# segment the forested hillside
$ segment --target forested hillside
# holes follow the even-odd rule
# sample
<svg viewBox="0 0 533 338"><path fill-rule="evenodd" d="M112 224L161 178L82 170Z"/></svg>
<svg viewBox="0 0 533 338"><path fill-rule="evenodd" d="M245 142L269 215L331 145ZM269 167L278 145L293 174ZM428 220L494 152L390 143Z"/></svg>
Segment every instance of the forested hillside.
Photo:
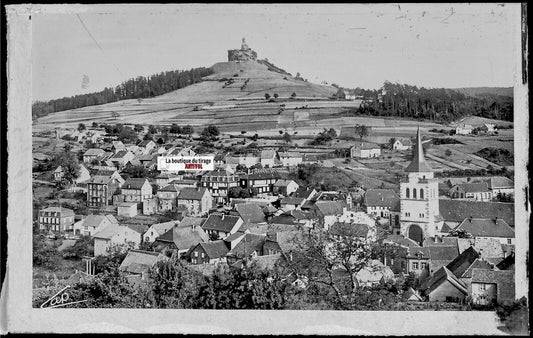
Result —
<svg viewBox="0 0 533 338"><path fill-rule="evenodd" d="M105 88L103 91L56 99L44 102L39 100L32 105L32 120L49 114L55 112L108 103L129 99L141 99L161 95L187 86L202 81L202 77L212 74L213 71L209 68L200 67L189 70L180 70L168 71L146 77L140 76L126 81L114 88Z"/></svg>
<svg viewBox="0 0 533 338"><path fill-rule="evenodd" d="M508 96L496 95L488 93L474 97L468 96L455 90L442 88L431 89L403 84L385 82L381 90L370 90L356 89L356 95L364 96L365 100L361 107L352 111L358 114L378 116L390 116L426 119L438 122L449 122L465 116L479 116L487 118L509 121L513 120L513 98Z"/></svg>

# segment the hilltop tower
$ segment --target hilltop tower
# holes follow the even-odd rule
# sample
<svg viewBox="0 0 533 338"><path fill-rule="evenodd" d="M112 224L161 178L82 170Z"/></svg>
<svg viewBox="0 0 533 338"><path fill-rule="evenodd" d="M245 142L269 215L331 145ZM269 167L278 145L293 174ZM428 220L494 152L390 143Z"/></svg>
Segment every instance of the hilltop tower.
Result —
<svg viewBox="0 0 533 338"><path fill-rule="evenodd" d="M442 225L442 218L439 211L438 183L431 168L425 161L420 130L419 126L417 130L416 142L413 148L412 160L406 169L408 176L407 181L400 182L400 231L404 236L412 239L421 244L427 237L435 237Z"/></svg>
<svg viewBox="0 0 533 338"><path fill-rule="evenodd" d="M257 53L250 48L249 47L246 43L245 38L242 38L241 49L238 49L228 50L228 60L229 62L248 61L253 61L257 60Z"/></svg>

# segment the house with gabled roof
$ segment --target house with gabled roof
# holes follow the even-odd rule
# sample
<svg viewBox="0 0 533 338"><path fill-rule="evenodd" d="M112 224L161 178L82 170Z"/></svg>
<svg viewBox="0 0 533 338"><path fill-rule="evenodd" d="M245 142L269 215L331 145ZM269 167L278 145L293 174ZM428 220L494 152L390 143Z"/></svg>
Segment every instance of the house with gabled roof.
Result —
<svg viewBox="0 0 533 338"><path fill-rule="evenodd" d="M286 211L295 210L300 210L306 201L304 198L294 197L283 197L280 201L280 205L282 210L286 212Z"/></svg>
<svg viewBox="0 0 533 338"><path fill-rule="evenodd" d="M320 225L321 223L326 231L329 227L335 223L343 214L347 204L343 201L317 201L314 205L314 213L318 216Z"/></svg>
<svg viewBox="0 0 533 338"><path fill-rule="evenodd" d="M499 240L501 244L515 244L515 230L504 220L497 217L491 219L483 218L470 218L470 217L463 220L455 230L463 230L475 238L493 238Z"/></svg>
<svg viewBox="0 0 533 338"><path fill-rule="evenodd" d="M156 251L170 253L170 256L182 258L195 246L200 243L207 242L209 241L209 235L202 229L201 225L205 219L192 217L185 217L181 223L175 225L154 241L154 247Z"/></svg>
<svg viewBox="0 0 533 338"><path fill-rule="evenodd" d="M391 209L395 206L400 203L400 198L394 190L388 189L369 189L365 192L364 199L364 204L367 213L382 217L389 217Z"/></svg>
<svg viewBox="0 0 533 338"><path fill-rule="evenodd" d="M122 150L126 150L126 146L121 142L123 141L112 141L112 145L111 148L114 153L115 153Z"/></svg>
<svg viewBox="0 0 533 338"><path fill-rule="evenodd" d="M74 180L75 185L76 184L84 182L90 179L91 177L89 170L82 164L80 164L79 167L78 177ZM53 171L54 179L57 182L62 182L66 181L64 177L65 173L64 168L60 165Z"/></svg>
<svg viewBox="0 0 533 338"><path fill-rule="evenodd" d="M147 178L128 178L124 183L121 188L121 193L124 197L123 202L136 202L140 203L147 199L152 198L152 187Z"/></svg>
<svg viewBox="0 0 533 338"><path fill-rule="evenodd" d="M233 171L230 166L226 166L223 168L218 168L203 175L200 181L200 185L208 189L212 195L216 203L223 203L227 202L228 198L229 189L239 186L239 177Z"/></svg>
<svg viewBox="0 0 533 338"><path fill-rule="evenodd" d="M94 256L104 255L105 256L109 254L108 250L114 247L116 247L122 250L134 249L138 248L142 240L142 234L144 231L137 227L118 225L111 225L106 227L94 234Z"/></svg>
<svg viewBox="0 0 533 338"><path fill-rule="evenodd" d="M124 150L119 150L113 155L109 158L109 162L110 161L118 168L122 168L128 162L134 159L135 155L131 152L126 149L122 149Z"/></svg>
<svg viewBox="0 0 533 338"><path fill-rule="evenodd" d="M514 203L510 203L482 202L462 200L444 199L439 199L439 210L441 215L448 224L457 226L467 218L471 217L476 218L492 219L496 217L502 219L512 227L515 225Z"/></svg>
<svg viewBox="0 0 533 338"><path fill-rule="evenodd" d="M267 236L259 234L246 233L240 239L231 249L227 254L227 260L228 264L235 263L237 260L242 259L260 256L264 255L263 254L263 246L266 240Z"/></svg>
<svg viewBox="0 0 533 338"><path fill-rule="evenodd" d="M298 197L303 198L309 201L319 193L313 188L305 187L301 186L303 187L300 187L293 193L291 197Z"/></svg>
<svg viewBox="0 0 533 338"><path fill-rule="evenodd" d="M152 224L143 235L143 242L148 243L153 243L157 238L165 233L170 229L179 224L179 221L167 221L169 222L158 223Z"/></svg>
<svg viewBox="0 0 533 338"><path fill-rule="evenodd" d="M494 300L500 304L507 304L512 303L515 299L515 276L514 271L510 270L504 271L499 270L477 269L472 269L471 290L472 301L476 304L485 305L491 304Z"/></svg>
<svg viewBox="0 0 533 338"><path fill-rule="evenodd" d="M292 167L296 166L301 163L302 163L303 159L302 155L300 152L292 151L286 151L284 152L278 152L278 156L282 166L287 167Z"/></svg>
<svg viewBox="0 0 533 338"><path fill-rule="evenodd" d="M393 145L393 150L400 150L402 151L412 149L413 145L413 142L409 139L396 139L396 140Z"/></svg>
<svg viewBox="0 0 533 338"><path fill-rule="evenodd" d="M119 266L119 270L126 274L126 278L127 278L129 282L146 281L149 277L150 269L154 267L158 262L168 261L169 258L159 252L155 252L140 250L130 249L126 256Z"/></svg>
<svg viewBox="0 0 533 338"><path fill-rule="evenodd" d="M466 183L458 184L454 186L450 189L448 193L451 198L458 199L466 199L478 201L491 201L493 197L492 193L489 189L487 183L483 182L476 183Z"/></svg>
<svg viewBox="0 0 533 338"><path fill-rule="evenodd" d="M73 210L59 206L57 207L53 206L40 210L38 216L39 229L43 230L47 230L59 233L71 230L74 223L74 217L75 215Z"/></svg>
<svg viewBox="0 0 533 338"><path fill-rule="evenodd" d="M225 238L230 235L238 231L244 222L240 216L226 215L222 213L211 213L201 227L211 236L215 236L218 238Z"/></svg>
<svg viewBox="0 0 533 338"><path fill-rule="evenodd" d="M454 275L448 268L443 266L435 272L423 287L423 292L430 302L461 302L468 294L467 286Z"/></svg>
<svg viewBox="0 0 533 338"><path fill-rule="evenodd" d="M244 223L248 224L251 223L259 224L262 223L266 223L266 217L262 209L258 204L252 203L244 203L242 204L236 204L235 207L236 214L240 216Z"/></svg>
<svg viewBox="0 0 533 338"><path fill-rule="evenodd" d="M118 221L114 216L110 214L106 215L100 215L90 214L85 218L78 222L74 223L74 234L79 235L92 236L104 228L111 225L118 225Z"/></svg>
<svg viewBox="0 0 533 338"><path fill-rule="evenodd" d="M260 162L263 167L266 167L271 168L275 166L276 152L276 150L272 149L262 149L260 155Z"/></svg>
<svg viewBox="0 0 533 338"><path fill-rule="evenodd" d="M150 140L143 140L136 145L144 150L141 152L144 154L149 154L153 150L157 148L157 144L154 141Z"/></svg>
<svg viewBox="0 0 533 338"><path fill-rule="evenodd" d="M514 182L508 178L506 177L501 177L497 176L499 177L492 177L484 181L487 185L493 196L494 197L498 195L499 193L504 194L514 195Z"/></svg>
<svg viewBox="0 0 533 338"><path fill-rule="evenodd" d="M257 169L248 174L244 174L240 176L239 183L241 188L247 189L253 193L262 194L272 193L275 182L281 177L279 173L275 170L269 169Z"/></svg>
<svg viewBox="0 0 533 338"><path fill-rule="evenodd" d="M89 148L83 155L83 162L87 163L91 163L93 160L97 160L101 159L105 152L103 149L97 148Z"/></svg>
<svg viewBox="0 0 533 338"><path fill-rule="evenodd" d="M226 262L226 256L229 251L227 244L222 240L215 240L217 241L198 243L189 253L189 255L191 260L191 264L213 264Z"/></svg>
<svg viewBox="0 0 533 338"><path fill-rule="evenodd" d="M201 187L199 188L185 188L181 189L178 195L177 200L177 205L185 207L189 215L194 216L202 216L208 213L208 212L212 207L213 203L213 199L211 194L207 188Z"/></svg>
<svg viewBox="0 0 533 338"><path fill-rule="evenodd" d="M174 184L170 184L156 191L156 195L158 200L158 209L161 213L169 210L173 210L177 204L177 198L181 190Z"/></svg>
<svg viewBox="0 0 533 338"><path fill-rule="evenodd" d="M99 171L90 179L86 181L87 187L87 206L96 208L108 206L112 200L113 196L117 193L124 183L125 181L116 170L114 171Z"/></svg>
<svg viewBox="0 0 533 338"><path fill-rule="evenodd" d="M381 154L381 147L378 145L373 143L367 142L361 142L357 143L353 146L349 148L350 152L350 157L355 158L375 158L380 156Z"/></svg>
<svg viewBox="0 0 533 338"><path fill-rule="evenodd" d="M297 190L299 186L295 181L286 179L278 179L274 184L273 189L273 193L285 196L289 196Z"/></svg>

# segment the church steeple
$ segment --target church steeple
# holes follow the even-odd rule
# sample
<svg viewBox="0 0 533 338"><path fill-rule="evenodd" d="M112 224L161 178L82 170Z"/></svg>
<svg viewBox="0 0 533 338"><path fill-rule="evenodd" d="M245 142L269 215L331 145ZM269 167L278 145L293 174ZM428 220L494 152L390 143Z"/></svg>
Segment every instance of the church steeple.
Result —
<svg viewBox="0 0 533 338"><path fill-rule="evenodd" d="M406 169L407 172L431 172L432 170L430 166L426 162L424 156L420 131L419 125L417 131L416 143L413 148L413 152L412 161Z"/></svg>

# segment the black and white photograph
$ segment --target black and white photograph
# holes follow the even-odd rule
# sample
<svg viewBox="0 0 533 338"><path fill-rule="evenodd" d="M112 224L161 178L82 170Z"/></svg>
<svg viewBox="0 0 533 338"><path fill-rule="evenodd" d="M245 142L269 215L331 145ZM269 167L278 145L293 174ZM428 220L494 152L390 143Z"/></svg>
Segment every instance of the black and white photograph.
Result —
<svg viewBox="0 0 533 338"><path fill-rule="evenodd" d="M228 4L7 5L8 79L8 273L3 288L6 332L132 332L153 333L402 335L406 334L529 335L528 264L530 206L527 168L529 147L527 5L519 3ZM21 308L28 316L15 316Z"/></svg>

